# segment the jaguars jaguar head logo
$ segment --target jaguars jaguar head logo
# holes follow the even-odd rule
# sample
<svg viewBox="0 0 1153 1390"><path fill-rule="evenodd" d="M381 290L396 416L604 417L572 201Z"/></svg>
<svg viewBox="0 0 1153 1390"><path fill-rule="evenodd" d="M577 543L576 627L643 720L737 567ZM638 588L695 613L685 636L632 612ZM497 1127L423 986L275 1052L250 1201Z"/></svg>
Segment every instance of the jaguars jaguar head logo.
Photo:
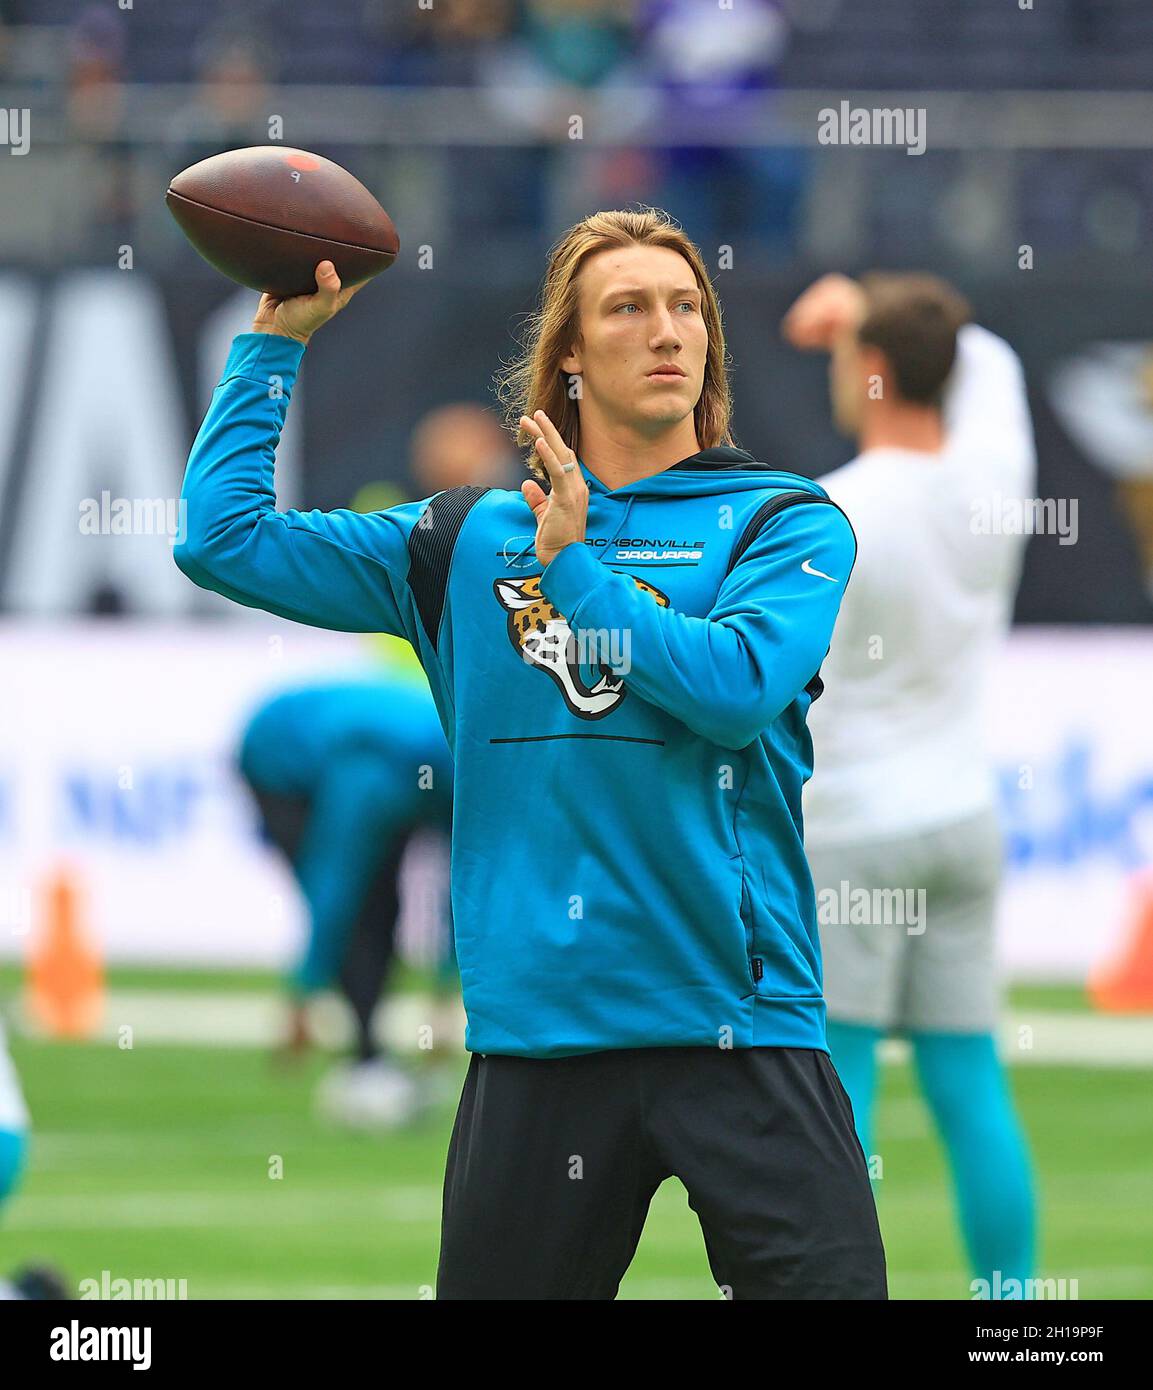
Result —
<svg viewBox="0 0 1153 1390"><path fill-rule="evenodd" d="M574 715L591 721L603 718L619 706L627 694L622 676L607 659L608 653L594 649L591 659L587 659L565 618L542 593L539 575L521 579L499 578L493 582L496 597L508 614L508 634L514 648L523 659L545 671L558 687L567 707ZM663 607L669 607L668 596L632 575L636 585Z"/></svg>

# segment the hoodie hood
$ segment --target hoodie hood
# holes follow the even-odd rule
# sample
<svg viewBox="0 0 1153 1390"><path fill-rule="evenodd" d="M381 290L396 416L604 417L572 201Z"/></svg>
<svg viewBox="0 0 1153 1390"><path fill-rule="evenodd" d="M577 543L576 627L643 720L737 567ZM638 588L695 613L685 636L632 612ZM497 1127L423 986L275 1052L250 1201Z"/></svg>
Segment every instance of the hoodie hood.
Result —
<svg viewBox="0 0 1153 1390"><path fill-rule="evenodd" d="M816 495L824 495L821 487L812 481L757 461L750 452L731 446L718 446L703 450L661 471L615 489L609 489L593 475L581 459L579 464L590 490L590 507L598 497L609 501L653 497L668 498L709 496L768 487L786 487L792 490L812 491Z"/></svg>
<svg viewBox="0 0 1153 1390"><path fill-rule="evenodd" d="M648 500L670 501L707 496L724 496L739 492L769 489L812 492L816 496L825 497L824 489L814 481L757 461L751 453L733 446L717 446L700 451L663 470L615 489L609 489L588 468L583 460L577 460L590 492L588 527L591 534L606 526L612 526L625 533L635 502ZM531 541L516 558L521 558L534 548ZM599 556L602 562L607 558L608 548L604 546Z"/></svg>

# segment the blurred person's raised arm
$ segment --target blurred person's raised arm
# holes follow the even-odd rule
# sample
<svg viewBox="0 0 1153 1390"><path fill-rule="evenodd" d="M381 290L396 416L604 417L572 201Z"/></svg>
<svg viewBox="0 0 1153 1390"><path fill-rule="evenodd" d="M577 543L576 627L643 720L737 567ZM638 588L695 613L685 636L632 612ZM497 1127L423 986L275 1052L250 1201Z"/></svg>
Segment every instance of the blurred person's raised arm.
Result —
<svg viewBox="0 0 1153 1390"><path fill-rule="evenodd" d="M975 323L965 324L958 332L956 358L946 390L944 408L946 447L975 460L983 459L1006 470L1005 485L1023 490L1031 487L1035 468L1034 440L1023 368L1015 352L1005 341Z"/></svg>

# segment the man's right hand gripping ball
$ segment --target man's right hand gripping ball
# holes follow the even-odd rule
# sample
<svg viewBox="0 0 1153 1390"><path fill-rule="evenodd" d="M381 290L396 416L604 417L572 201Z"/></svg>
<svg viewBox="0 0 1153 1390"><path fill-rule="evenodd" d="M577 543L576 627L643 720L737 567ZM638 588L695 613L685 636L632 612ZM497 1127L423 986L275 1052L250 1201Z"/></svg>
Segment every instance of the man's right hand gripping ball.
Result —
<svg viewBox="0 0 1153 1390"><path fill-rule="evenodd" d="M253 332L276 334L307 345L313 333L344 307L364 284L342 290L340 279L331 261L323 261L316 266L317 293L279 299L267 293L262 294L252 328Z"/></svg>

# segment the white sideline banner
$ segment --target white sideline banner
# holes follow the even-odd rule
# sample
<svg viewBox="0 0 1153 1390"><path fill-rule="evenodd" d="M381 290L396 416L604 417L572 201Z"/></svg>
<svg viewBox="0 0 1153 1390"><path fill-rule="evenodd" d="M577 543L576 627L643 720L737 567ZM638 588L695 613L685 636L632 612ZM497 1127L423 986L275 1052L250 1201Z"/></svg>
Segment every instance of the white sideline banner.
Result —
<svg viewBox="0 0 1153 1390"><path fill-rule="evenodd" d="M282 860L261 841L256 808L233 768L235 749L248 713L280 686L364 669L369 657L364 640L264 618L230 624L142 623L100 620L56 625L19 623L0 627L0 868L0 955L22 956L31 935L42 928L47 883L61 869L76 883L84 925L109 961L209 965L285 965L303 938L301 898Z"/></svg>
<svg viewBox="0 0 1153 1390"><path fill-rule="evenodd" d="M77 884L83 921L108 960L118 962L284 967L302 939L304 914L290 874L259 837L255 810L231 767L239 730L255 705L282 685L362 671L373 658L367 641L256 616L233 624L143 623L101 620L55 624L9 621L0 630L0 959L20 958L43 921L46 885L62 870ZM989 736L998 770L1006 841L1006 876L999 916L1000 954L1012 978L1078 981L1117 949L1141 885L1149 892L1153 852L1153 642L1142 629L1046 628L1017 630L1006 645L989 693ZM420 861L417 876L436 877L437 855ZM417 883L415 897L437 899L436 885Z"/></svg>
<svg viewBox="0 0 1153 1390"><path fill-rule="evenodd" d="M1140 903L1153 903L1153 640L1146 628L1020 628L1012 634L990 684L987 720L1000 785L1007 874L999 912L999 951L1010 978L1082 982L1093 967L1113 958L1130 930Z"/></svg>

